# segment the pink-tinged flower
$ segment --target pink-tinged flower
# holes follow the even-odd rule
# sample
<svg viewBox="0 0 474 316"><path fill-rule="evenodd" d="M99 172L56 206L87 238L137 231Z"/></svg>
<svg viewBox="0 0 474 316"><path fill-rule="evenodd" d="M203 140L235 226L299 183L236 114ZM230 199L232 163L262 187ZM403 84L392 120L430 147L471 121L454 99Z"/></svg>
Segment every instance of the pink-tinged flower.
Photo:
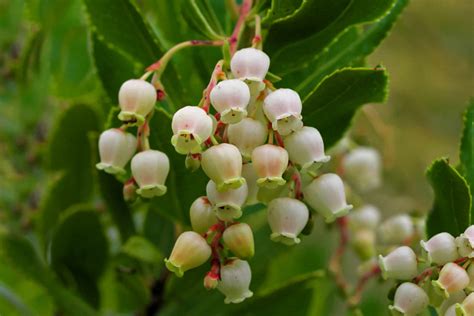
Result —
<svg viewBox="0 0 474 316"><path fill-rule="evenodd" d="M157 150L147 150L136 154L132 159L131 164L131 170L134 178L139 187L137 191L138 194L146 198L150 198L156 196L160 196L165 194L167 190L165 183L170 167L169 160L166 154Z"/></svg>
<svg viewBox="0 0 474 316"><path fill-rule="evenodd" d="M323 140L319 132L316 128L306 126L284 138L285 149L288 150L290 161L299 165L305 170L317 170L321 165L330 160L329 156L325 155L324 150L324 145Z"/></svg>
<svg viewBox="0 0 474 316"><path fill-rule="evenodd" d="M236 79L220 81L211 91L210 98L211 103L214 107L221 115L221 122L228 124L234 124L239 122L248 115L246 110L250 100L250 94L249 87L243 81Z"/></svg>
<svg viewBox="0 0 474 316"><path fill-rule="evenodd" d="M324 174L316 178L309 184L303 190L305 201L314 209L325 218L326 222L332 222L338 218L347 215L353 206L347 204L346 199L343 182L338 175L330 173Z"/></svg>
<svg viewBox="0 0 474 316"><path fill-rule="evenodd" d="M267 128L264 124L257 120L250 118L245 118L238 123L229 126L227 130L227 134L229 143L234 144L240 151L243 157L247 159L250 159L254 149L259 146L265 144L268 136Z"/></svg>
<svg viewBox="0 0 474 316"><path fill-rule="evenodd" d="M303 126L301 113L302 109L302 103L298 94L294 91L290 89L278 89L269 94L265 99L263 108L266 116L272 124L272 128L284 136L301 129Z"/></svg>
<svg viewBox="0 0 474 316"><path fill-rule="evenodd" d="M365 229L375 230L379 224L381 216L379 209L372 205L366 204L355 209L348 215L350 228L354 230Z"/></svg>
<svg viewBox="0 0 474 316"><path fill-rule="evenodd" d="M206 190L207 196L212 205L215 212L218 218L224 221L231 221L242 216L242 211L241 209L246 200L248 192L247 186L245 182L238 188L234 189L229 189L226 191L220 192L217 188L215 181L210 180L206 186Z"/></svg>
<svg viewBox="0 0 474 316"><path fill-rule="evenodd" d="M202 108L195 106L185 106L177 111L174 115L172 121L172 126L173 134L171 141L177 152L181 154L196 153L201 152L201 144L211 136L213 128L213 122L211 118Z"/></svg>
<svg viewBox="0 0 474 316"><path fill-rule="evenodd" d="M252 230L248 224L244 223L239 223L230 226L226 228L223 234L223 241L225 246L236 256L242 259L247 259L253 257L254 253L254 241L253 234Z"/></svg>
<svg viewBox="0 0 474 316"><path fill-rule="evenodd" d="M384 257L381 255L379 255L379 265L384 279L390 278L400 280L409 280L413 278L417 275L417 260L416 255L410 247L406 246L402 246L397 248Z"/></svg>
<svg viewBox="0 0 474 316"><path fill-rule="evenodd" d="M366 147L360 147L351 151L344 157L343 162L344 175L347 179L348 182L361 192L366 192L379 187L382 181L381 175L382 163L380 155L378 151L372 148Z"/></svg>
<svg viewBox="0 0 474 316"><path fill-rule="evenodd" d="M410 216L405 214L399 214L391 217L385 220L380 226L378 230L379 236L383 244L399 244L403 243L407 240L412 237L415 231L414 227L413 222Z"/></svg>
<svg viewBox="0 0 474 316"><path fill-rule="evenodd" d="M176 241L170 256L169 259L165 259L166 266L170 271L175 273L178 277L182 277L185 271L198 267L207 261L211 254L211 248L203 237L197 233L192 231L188 231L181 234Z"/></svg>
<svg viewBox="0 0 474 316"><path fill-rule="evenodd" d="M395 292L394 301L393 305L388 306L394 315L403 315L412 316L417 315L422 312L427 308L429 303L429 299L427 295L422 288L417 285L413 283L405 282L400 285Z"/></svg>
<svg viewBox="0 0 474 316"><path fill-rule="evenodd" d="M456 244L455 239L450 233L442 232L432 237L427 241L420 241L421 247L426 253L429 264L433 263L441 265L454 261L459 257Z"/></svg>
<svg viewBox="0 0 474 316"><path fill-rule="evenodd" d="M288 152L283 148L275 145L265 144L254 149L252 153L252 163L258 176L257 185L269 188L275 188L286 183L282 176L288 165Z"/></svg>
<svg viewBox="0 0 474 316"><path fill-rule="evenodd" d="M192 204L190 208L190 219L193 230L201 234L207 232L210 227L218 222L218 220L214 211L211 203L207 197L203 196L196 199Z"/></svg>
<svg viewBox="0 0 474 316"><path fill-rule="evenodd" d="M146 81L139 79L131 79L123 83L119 91L119 103L121 110L118 116L119 119L123 121L130 122L136 121L137 125L143 125L145 118L153 109L157 98L156 90L153 85Z"/></svg>
<svg viewBox="0 0 474 316"><path fill-rule="evenodd" d="M118 174L125 173L124 167L136 151L137 141L133 135L117 129L110 129L103 132L100 136L98 145L101 162L96 165L97 168L111 174Z"/></svg>
<svg viewBox="0 0 474 316"><path fill-rule="evenodd" d="M443 266L441 270L439 275L438 280L433 280L432 283L434 287L437 292L443 295L447 298L453 293L463 290L469 285L470 281L469 277L465 269L458 265L454 263L450 262Z"/></svg>
<svg viewBox="0 0 474 316"><path fill-rule="evenodd" d="M474 258L474 225L471 225L465 230L463 234L456 238L456 242L458 249L459 254L463 257L465 257Z"/></svg>
<svg viewBox="0 0 474 316"><path fill-rule="evenodd" d="M234 77L243 80L258 81L262 81L265 77L268 71L270 63L270 58L265 53L260 50L253 48L245 48L237 51L232 57L230 65L232 73Z"/></svg>
<svg viewBox="0 0 474 316"><path fill-rule="evenodd" d="M233 303L239 303L253 296L253 292L249 290L251 279L251 270L247 261L236 259L231 259L223 265L220 271L221 275L221 279L217 286L218 290L226 296L224 301L226 304Z"/></svg>
<svg viewBox="0 0 474 316"><path fill-rule="evenodd" d="M272 233L270 237L273 241L282 243L288 245L298 244L300 240L298 236L307 224L309 217L309 211L306 205L302 202L296 199L285 197L273 199L268 205L268 220Z"/></svg>
<svg viewBox="0 0 474 316"><path fill-rule="evenodd" d="M201 164L203 170L210 179L216 183L217 190L222 191L239 188L241 186L245 183L245 179L241 176L242 168L242 157L238 148L231 144L223 143L218 145L213 146L205 151L202 155Z"/></svg>

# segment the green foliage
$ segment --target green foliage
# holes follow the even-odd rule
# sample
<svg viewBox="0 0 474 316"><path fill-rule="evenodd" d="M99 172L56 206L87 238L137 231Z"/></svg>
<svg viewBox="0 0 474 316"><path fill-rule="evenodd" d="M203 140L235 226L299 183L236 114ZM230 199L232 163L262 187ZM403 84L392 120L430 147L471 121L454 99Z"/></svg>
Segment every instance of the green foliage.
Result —
<svg viewBox="0 0 474 316"><path fill-rule="evenodd" d="M182 7L182 14L185 19L188 23L196 32L209 39L217 39L222 38L222 29L212 8L207 0L202 1L190 0L185 0Z"/></svg>
<svg viewBox="0 0 474 316"><path fill-rule="evenodd" d="M153 264L155 264L162 261L163 257L162 255L151 242L144 238L139 236L131 236L122 247L122 252L130 256L139 260Z"/></svg>
<svg viewBox="0 0 474 316"><path fill-rule="evenodd" d="M439 159L434 162L427 171L427 176L434 190L435 198L433 206L427 220L427 233L429 237L441 232L447 232L455 236L461 235L469 225L471 218L471 204L472 200L466 180L450 165L447 159Z"/></svg>
<svg viewBox="0 0 474 316"><path fill-rule="evenodd" d="M344 134L351 124L352 119L358 108L367 103L372 102L382 102L386 99L388 78L384 69L380 68L370 69L361 68L353 69L348 68L339 71L324 79L303 101L303 115L306 124L317 127L324 139L325 146L329 147L336 143Z"/></svg>
<svg viewBox="0 0 474 316"><path fill-rule="evenodd" d="M461 140L460 155L461 168L461 172L469 185L471 196L474 196L474 100L471 100L467 109L464 116L464 129ZM474 218L474 207L471 207L471 225Z"/></svg>

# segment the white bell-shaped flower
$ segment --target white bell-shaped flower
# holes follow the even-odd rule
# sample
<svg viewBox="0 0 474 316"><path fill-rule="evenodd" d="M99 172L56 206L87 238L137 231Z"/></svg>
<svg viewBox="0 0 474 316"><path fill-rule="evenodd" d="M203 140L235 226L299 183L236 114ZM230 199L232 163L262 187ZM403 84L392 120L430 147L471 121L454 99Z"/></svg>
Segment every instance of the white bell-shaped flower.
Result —
<svg viewBox="0 0 474 316"><path fill-rule="evenodd" d="M442 232L432 237L427 241L420 241L422 249L426 252L429 264L434 263L439 265L443 265L449 262L456 260L459 256L456 244L455 239L450 233Z"/></svg>
<svg viewBox="0 0 474 316"><path fill-rule="evenodd" d="M250 91L248 86L243 81L236 79L230 79L219 82L211 91L210 96L211 103L214 107L221 115L221 121L226 124L234 124L239 122L248 115L246 110L250 100Z"/></svg>
<svg viewBox="0 0 474 316"><path fill-rule="evenodd" d="M457 308L456 311L463 316L470 316L474 315L474 293L470 293L464 300L463 302L456 307Z"/></svg>
<svg viewBox="0 0 474 316"><path fill-rule="evenodd" d="M393 305L390 305L389 308L393 315L400 315L413 316L417 315L421 313L428 307L429 301L429 297L421 287L413 283L405 282L400 285L395 292L394 301Z"/></svg>
<svg viewBox="0 0 474 316"><path fill-rule="evenodd" d="M267 210L268 220L272 233L270 237L273 241L282 243L288 245L298 244L300 240L298 236L307 224L309 217L309 211L306 205L302 202L296 199L285 197L281 197L273 200L268 204L268 212Z"/></svg>
<svg viewBox="0 0 474 316"><path fill-rule="evenodd" d="M463 290L469 285L470 281L469 276L465 269L455 263L450 262L443 266L440 272L437 280L433 280L432 283L435 289L438 292L443 295L447 298L453 293Z"/></svg>
<svg viewBox="0 0 474 316"><path fill-rule="evenodd" d="M338 175L331 173L324 174L316 178L308 185L303 190L305 200L309 205L325 218L326 222L331 222L340 217L347 215L349 211L354 207L347 204L343 182Z"/></svg>
<svg viewBox="0 0 474 316"><path fill-rule="evenodd" d="M451 306L455 305L458 303L462 303L467 296L465 292L463 290L453 293L452 292L448 298L444 298L444 296L440 296L439 294L435 293L433 293L439 296L437 297L441 297L443 300L441 304L437 309L438 315L446 315L446 314ZM430 300L432 300L432 297L430 297ZM434 305L436 304L432 304L430 305Z"/></svg>
<svg viewBox="0 0 474 316"><path fill-rule="evenodd" d="M247 205L253 205L259 203L259 202L257 198L259 187L257 184L258 175L257 175L252 163L245 163L242 167L242 175L245 179L247 184L248 190L248 194L247 199L245 203Z"/></svg>
<svg viewBox="0 0 474 316"><path fill-rule="evenodd" d="M290 160L294 163L300 165L303 169L314 170L318 169L322 164L330 160L330 156L325 155L324 150L324 144L321 135L317 129L312 127L304 126L303 128L291 134L284 138L285 149L288 151Z"/></svg>
<svg viewBox="0 0 474 316"><path fill-rule="evenodd" d="M302 128L303 126L301 113L302 109L302 103L298 93L290 89L278 89L269 94L265 99L263 108L266 116L272 124L272 128L284 136L289 134Z"/></svg>
<svg viewBox="0 0 474 316"><path fill-rule="evenodd" d="M170 164L167 155L160 151L156 150L147 150L136 154L132 159L131 164L131 168L132 174L136 182L139 186L137 193L142 196L148 198L164 195L166 193L167 189L165 182L169 172Z"/></svg>
<svg viewBox="0 0 474 316"><path fill-rule="evenodd" d="M231 221L234 219L240 218L242 214L242 210L241 209L247 198L248 191L247 186L245 182L238 188L234 189L230 189L222 192L218 190L215 182L211 180L207 183L206 189L207 197L212 204L218 218L224 221Z"/></svg>
<svg viewBox="0 0 474 316"><path fill-rule="evenodd" d="M248 224L244 223L238 223L230 226L226 228L223 234L223 241L226 247L234 253L238 257L242 259L247 259L253 257L254 253L254 239L252 230Z"/></svg>
<svg viewBox="0 0 474 316"><path fill-rule="evenodd" d="M201 108L196 106L185 106L177 111L173 116L172 121L172 126L173 134L171 141L177 152L181 154L196 153L201 152L201 144L211 136L213 128L213 121L209 115Z"/></svg>
<svg viewBox="0 0 474 316"><path fill-rule="evenodd" d="M397 248L384 257L381 255L379 255L379 265L384 279L390 278L400 280L409 280L413 278L417 275L417 260L416 255L410 247L406 246L402 246Z"/></svg>
<svg viewBox="0 0 474 316"><path fill-rule="evenodd" d="M202 155L201 164L203 170L210 179L215 182L219 191L224 191L238 188L245 183L245 179L241 176L242 168L242 157L238 148L231 144L224 143L213 146L205 151Z"/></svg>
<svg viewBox="0 0 474 316"><path fill-rule="evenodd" d="M228 126L227 130L227 134L229 143L233 144L239 149L241 153L244 158L251 159L252 153L255 148L266 143L268 135L267 127L264 124L257 120L250 118L245 118L238 123L234 124Z"/></svg>
<svg viewBox="0 0 474 316"><path fill-rule="evenodd" d="M474 225L470 225L459 237L456 238L456 242L458 249L459 254L463 257L465 257L474 258Z"/></svg>
<svg viewBox="0 0 474 316"><path fill-rule="evenodd" d="M270 63L270 59L267 54L260 50L253 48L248 47L237 51L232 57L230 65L232 73L235 78L243 80L258 81L262 81L265 77L268 71Z"/></svg>
<svg viewBox="0 0 474 316"><path fill-rule="evenodd" d="M288 165L289 158L288 153L284 148L275 145L265 144L254 149L252 153L252 163L258 176L257 185L269 188L275 188L285 184L286 182L282 177Z"/></svg>
<svg viewBox="0 0 474 316"><path fill-rule="evenodd" d="M249 290L251 279L251 270L247 261L236 259L230 259L220 268L221 279L218 283L217 288L220 292L224 294L225 298L224 302L227 304L232 303L239 303L253 296L253 292Z"/></svg>
<svg viewBox="0 0 474 316"><path fill-rule="evenodd" d="M145 117L151 112L154 107L157 97L156 89L152 84L144 80L138 79L131 79L124 82L120 88L118 97L121 110L118 116L119 119L123 121L130 122L136 121L138 125L142 125L145 121Z"/></svg>
<svg viewBox="0 0 474 316"><path fill-rule="evenodd" d="M192 204L190 208L190 220L193 230L201 234L206 233L210 227L218 222L218 220L214 211L211 203L207 197L203 196L196 199Z"/></svg>
<svg viewBox="0 0 474 316"><path fill-rule="evenodd" d="M176 241L170 256L169 259L164 259L167 269L175 273L178 277L182 277L185 271L192 269L201 265L209 259L211 254L211 248L203 237L197 233L192 231L188 231L181 234Z"/></svg>
<svg viewBox="0 0 474 316"><path fill-rule="evenodd" d="M109 129L100 134L98 145L101 162L95 165L97 168L111 174L116 174L125 173L124 167L131 158L135 152L137 147L137 141L134 136L119 129Z"/></svg>
<svg viewBox="0 0 474 316"><path fill-rule="evenodd" d="M378 231L381 242L385 244L401 244L413 236L415 230L413 222L410 216L406 214L399 214L391 217L385 220L379 227Z"/></svg>
<svg viewBox="0 0 474 316"><path fill-rule="evenodd" d="M381 173L382 163L380 155L378 151L372 148L366 147L358 147L347 154L344 158L342 163L344 171L344 175L348 182L361 192L366 192L374 189L380 186L381 182Z"/></svg>
<svg viewBox="0 0 474 316"><path fill-rule="evenodd" d="M350 227L354 230L365 229L375 230L379 224L381 216L379 209L372 205L366 204L355 209L348 215Z"/></svg>

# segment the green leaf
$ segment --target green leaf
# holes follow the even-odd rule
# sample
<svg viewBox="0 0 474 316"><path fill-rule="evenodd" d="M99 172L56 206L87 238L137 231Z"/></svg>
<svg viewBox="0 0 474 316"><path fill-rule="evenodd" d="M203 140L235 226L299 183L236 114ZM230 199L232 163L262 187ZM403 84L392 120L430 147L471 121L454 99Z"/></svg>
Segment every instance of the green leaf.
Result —
<svg viewBox="0 0 474 316"><path fill-rule="evenodd" d="M145 262L153 264L161 264L163 256L160 252L155 246L155 245L146 239L140 236L131 236L127 241L122 248L122 252L132 257Z"/></svg>
<svg viewBox="0 0 474 316"><path fill-rule="evenodd" d="M206 0L202 1L190 0L185 0L181 8L182 10L181 14L185 19L190 27L195 31L200 34L209 39L219 39L223 37L218 33L222 33L222 30L216 17L212 10L212 8Z"/></svg>
<svg viewBox="0 0 474 316"><path fill-rule="evenodd" d="M371 54L376 47L380 44L387 35L408 3L408 0L397 0L395 4L386 16L375 23L364 29L359 26L354 26L347 29L334 41L314 60L305 69L286 75L281 85L292 86L304 97L309 93L313 86L326 76L338 69L352 65L354 61L362 59Z"/></svg>
<svg viewBox="0 0 474 316"><path fill-rule="evenodd" d="M303 101L303 115L305 124L316 127L322 135L326 146L328 148L335 144L344 134L350 126L352 119L358 108L367 103L372 102L384 102L387 92L388 77L386 71L381 68L370 69L366 68L347 68L336 72L324 79Z"/></svg>
<svg viewBox="0 0 474 316"><path fill-rule="evenodd" d="M308 0L306 4L313 9L300 13L305 16L305 21L302 21L299 15L295 15L290 19L285 20L277 26L272 26L268 40L265 44L272 59L272 71L280 76L304 67L308 66L312 60L317 59L332 42L336 41L338 37L344 30L350 26L373 22L387 13L393 5L395 0L359 0L347 1L341 0L335 1L331 1L329 6L327 1L319 0ZM294 37L294 28L302 28L307 27L302 33L305 37L299 36Z"/></svg>
<svg viewBox="0 0 474 316"><path fill-rule="evenodd" d="M51 266L69 286L73 288L93 306L98 307L100 302L97 283L106 266L108 255L108 244L96 210L83 206L74 206L68 210L55 232L52 240L51 249Z"/></svg>
<svg viewBox="0 0 474 316"><path fill-rule="evenodd" d="M44 262L40 260L30 242L23 237L4 234L0 234L0 257L3 262L22 273L26 277L34 281L44 287L53 298L60 311L66 315L77 316L93 316L98 314L87 304L76 296L69 290L63 287L57 280L54 274L45 266Z"/></svg>
<svg viewBox="0 0 474 316"><path fill-rule="evenodd" d="M427 177L434 191L434 203L431 211L427 219L427 233L429 237L441 232L447 232L455 236L460 235L469 226L471 216L470 212L471 206L471 197L468 186L465 179L450 165L447 159L440 159L433 162L426 172Z"/></svg>
<svg viewBox="0 0 474 316"><path fill-rule="evenodd" d="M126 240L135 233L135 229L131 210L127 203L124 201L123 194L123 184L116 179L115 177L104 172L98 171L98 181L101 194L106 206L120 233L121 240L124 241Z"/></svg>
<svg viewBox="0 0 474 316"><path fill-rule="evenodd" d="M156 205L152 204L147 211L143 225L143 235L160 250L163 254L167 255L171 252L175 239L175 233L174 222L163 216L159 212Z"/></svg>
<svg viewBox="0 0 474 316"><path fill-rule="evenodd" d="M474 99L471 99L469 106L464 115L464 128L461 140L460 155L460 160L462 173L468 184L470 188L471 197L474 196ZM474 218L474 206L471 210L471 225Z"/></svg>
<svg viewBox="0 0 474 316"><path fill-rule="evenodd" d="M286 1L288 0L272 0L270 9L267 12L266 16L262 20L262 25L270 25L286 18L288 18L295 13L296 10L301 6L302 0Z"/></svg>

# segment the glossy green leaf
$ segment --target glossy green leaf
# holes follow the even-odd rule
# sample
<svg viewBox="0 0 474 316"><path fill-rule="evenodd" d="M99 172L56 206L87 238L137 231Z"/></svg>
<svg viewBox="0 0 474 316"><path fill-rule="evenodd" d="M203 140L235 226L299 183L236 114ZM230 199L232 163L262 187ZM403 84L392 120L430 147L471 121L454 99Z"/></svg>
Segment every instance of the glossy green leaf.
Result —
<svg viewBox="0 0 474 316"><path fill-rule="evenodd" d="M358 108L367 103L374 102L384 102L387 92L388 77L384 69L380 68L373 69L363 68L347 68L336 72L324 79L303 101L303 119L306 125L315 127L319 130L323 137L326 147L330 147L336 143L344 134L350 126L352 119Z"/></svg>
<svg viewBox="0 0 474 316"><path fill-rule="evenodd" d="M301 68L308 66L312 60L316 59L344 30L350 26L373 22L387 13L393 5L395 0L362 0L346 1L342 0L331 2L329 6L327 1L322 1L314 0L315 9L305 12L306 20L309 20L318 25L307 28L302 34L306 35L306 38L294 37L294 32L290 26L285 24L295 25L295 27L309 27L304 23L300 21L296 15L291 19L286 19L282 25L282 29L277 29L273 32L271 31L267 43L272 62L271 70L278 75L283 75ZM280 42L280 37L286 38L286 45L284 40ZM297 22L292 20L297 18Z"/></svg>
<svg viewBox="0 0 474 316"><path fill-rule="evenodd" d="M152 203L147 211L143 225L143 236L156 246L165 256L171 252L175 239L175 226L174 222L163 216L156 209L157 205L153 204Z"/></svg>
<svg viewBox="0 0 474 316"><path fill-rule="evenodd" d="M100 302L98 287L97 283L106 266L108 255L108 244L97 211L84 206L76 206L69 209L56 230L53 237L51 245L51 266L61 277L65 283L76 291L93 306L98 307Z"/></svg>
<svg viewBox="0 0 474 316"><path fill-rule="evenodd" d="M159 250L155 246L155 245L146 239L140 236L137 235L130 237L122 247L121 251L126 254L141 261L153 264L161 264L163 257Z"/></svg>
<svg viewBox="0 0 474 316"><path fill-rule="evenodd" d="M435 161L429 168L426 173L428 179L433 189L435 197L432 209L428 216L426 228L429 237L441 232L447 232L455 236L460 235L470 225L471 213L470 215L471 203L471 197L468 185L465 180L449 163L447 159L440 159Z"/></svg>
<svg viewBox="0 0 474 316"><path fill-rule="evenodd" d="M222 30L216 17L212 10L212 8L206 0L199 0L201 1L193 0L184 0L181 10L182 15L188 23L189 26L195 30L196 32L209 39L217 39L221 38L221 36Z"/></svg>
<svg viewBox="0 0 474 316"><path fill-rule="evenodd" d="M29 241L22 237L12 235L0 234L0 256L1 260L15 269L24 274L24 276L36 282L47 289L49 293L54 300L59 310L67 315L76 316L93 316L98 314L87 304L76 296L69 290L65 288L58 282L56 277L38 257L34 249Z"/></svg>
<svg viewBox="0 0 474 316"><path fill-rule="evenodd" d="M474 196L474 99L472 99L469 104L468 108L464 115L464 128L461 141L460 156L461 167L462 173L468 184L470 188L471 197ZM471 210L471 225L474 218L474 206Z"/></svg>
<svg viewBox="0 0 474 316"><path fill-rule="evenodd" d="M264 18L262 20L262 24L269 25L291 17L295 12L302 4L303 0L296 0L292 1L282 0L271 0L271 6Z"/></svg>

